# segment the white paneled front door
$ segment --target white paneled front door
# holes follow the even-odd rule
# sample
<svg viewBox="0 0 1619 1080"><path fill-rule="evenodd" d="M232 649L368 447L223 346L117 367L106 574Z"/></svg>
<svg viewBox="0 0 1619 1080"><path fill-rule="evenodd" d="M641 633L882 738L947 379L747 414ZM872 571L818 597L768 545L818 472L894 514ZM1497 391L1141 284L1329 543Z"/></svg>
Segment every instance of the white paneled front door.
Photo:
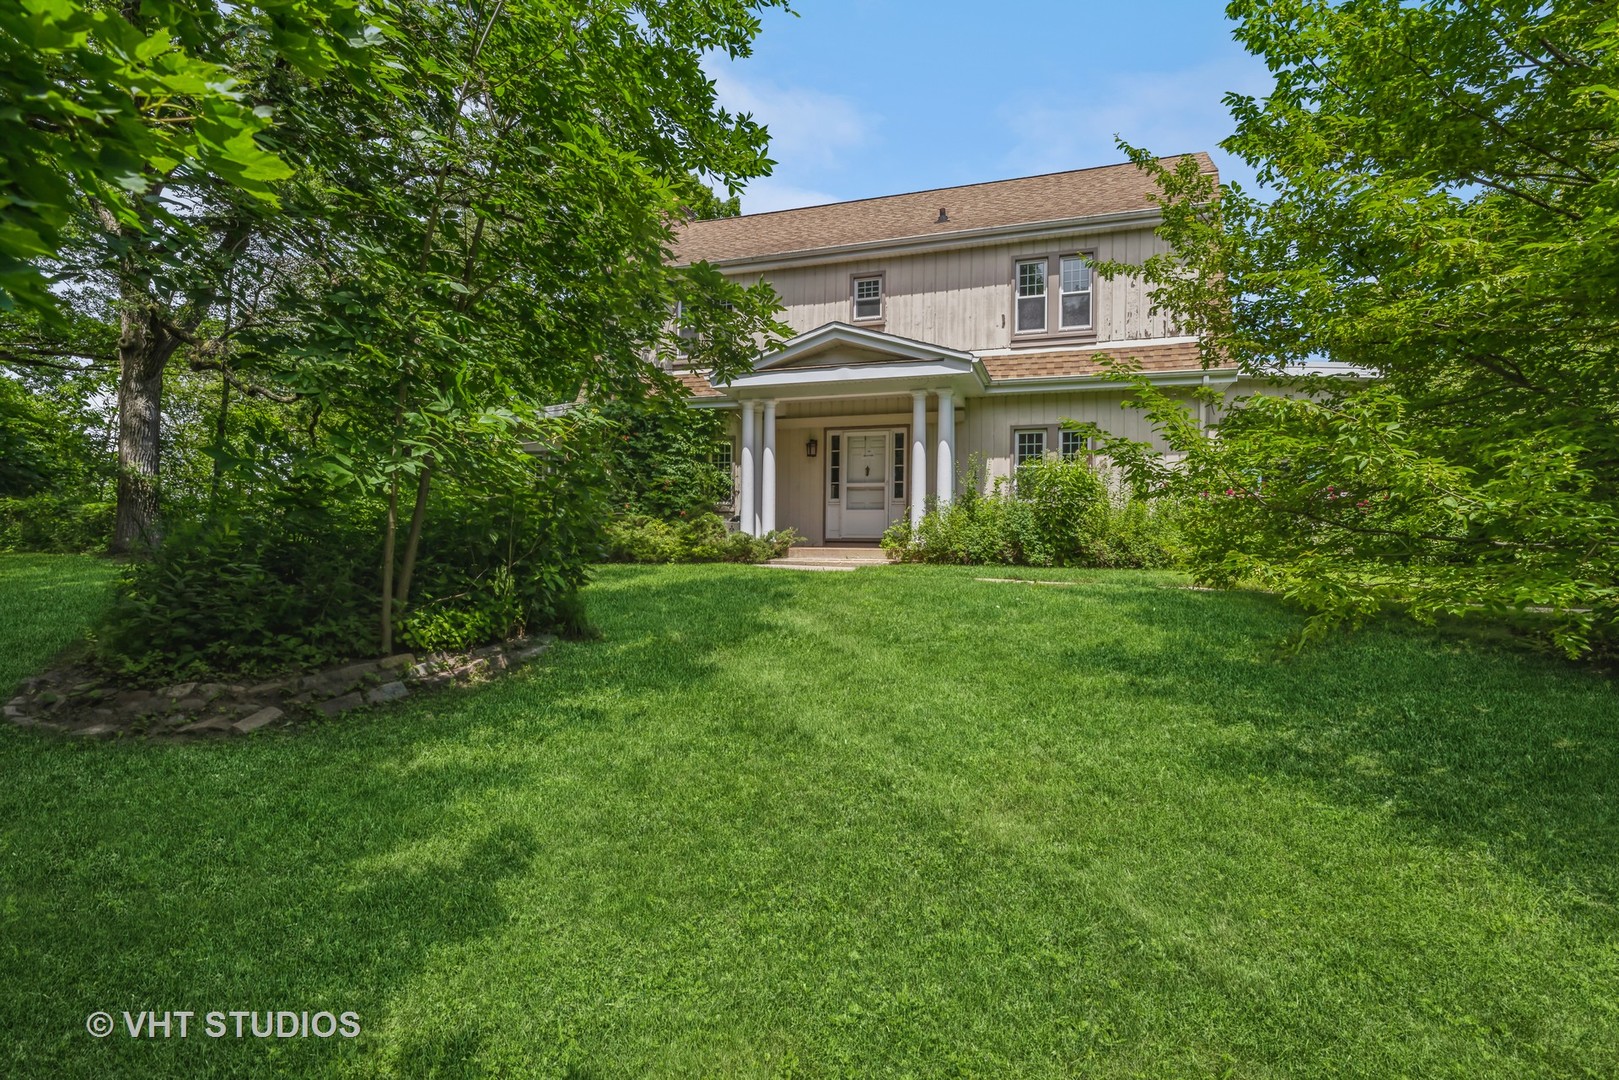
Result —
<svg viewBox="0 0 1619 1080"><path fill-rule="evenodd" d="M826 534L828 539L879 539L888 526L904 513L904 499L895 468L904 469L906 440L904 429L867 429L828 432Z"/></svg>

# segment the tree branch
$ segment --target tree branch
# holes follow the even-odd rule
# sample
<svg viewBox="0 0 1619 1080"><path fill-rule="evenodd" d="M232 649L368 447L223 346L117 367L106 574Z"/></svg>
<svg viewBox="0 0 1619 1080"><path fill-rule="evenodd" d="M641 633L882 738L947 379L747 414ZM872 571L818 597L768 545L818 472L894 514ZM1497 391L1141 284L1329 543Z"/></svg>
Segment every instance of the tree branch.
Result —
<svg viewBox="0 0 1619 1080"><path fill-rule="evenodd" d="M194 371L218 371L227 382L241 393L285 404L292 404L302 400L302 396L295 393L283 393L249 383L241 379L224 363L199 357L189 360L189 368Z"/></svg>

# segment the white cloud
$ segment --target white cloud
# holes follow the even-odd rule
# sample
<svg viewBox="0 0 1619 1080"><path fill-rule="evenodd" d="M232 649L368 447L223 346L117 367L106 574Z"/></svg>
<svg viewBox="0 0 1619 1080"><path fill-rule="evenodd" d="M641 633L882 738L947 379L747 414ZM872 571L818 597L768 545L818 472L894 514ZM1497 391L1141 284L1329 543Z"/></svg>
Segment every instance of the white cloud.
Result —
<svg viewBox="0 0 1619 1080"><path fill-rule="evenodd" d="M734 112L748 113L769 128L771 156L783 163L792 162L795 167L835 167L846 152L866 144L872 135L866 118L849 98L799 87L782 87L765 81L739 78L734 72L722 70L714 75L720 103Z"/></svg>
<svg viewBox="0 0 1619 1080"><path fill-rule="evenodd" d="M1158 153L1209 150L1220 166L1223 180L1238 180L1251 187L1251 172L1243 163L1219 150L1216 144L1232 132L1233 122L1221 98L1228 91L1261 95L1270 87L1268 74L1259 60L1244 55L1174 72L1093 73L1082 101L1054 102L1047 96L1009 101L1001 114L1015 138L1006 160L1012 175L1077 168L1121 160L1114 136Z"/></svg>
<svg viewBox="0 0 1619 1080"><path fill-rule="evenodd" d="M745 213L758 213L830 203L840 201L840 196L827 192L795 185L769 177L753 180L742 194L742 206Z"/></svg>
<svg viewBox="0 0 1619 1080"><path fill-rule="evenodd" d="M817 175L838 175L851 153L871 144L875 134L871 118L849 98L803 87L783 86L764 79L740 77L734 70L718 66L712 73L720 103L734 113L746 113L767 128L770 136L769 155L776 161L775 176L790 175L810 182L789 183L769 177L752 181L742 196L744 211L754 213L837 201L843 196L811 186Z"/></svg>

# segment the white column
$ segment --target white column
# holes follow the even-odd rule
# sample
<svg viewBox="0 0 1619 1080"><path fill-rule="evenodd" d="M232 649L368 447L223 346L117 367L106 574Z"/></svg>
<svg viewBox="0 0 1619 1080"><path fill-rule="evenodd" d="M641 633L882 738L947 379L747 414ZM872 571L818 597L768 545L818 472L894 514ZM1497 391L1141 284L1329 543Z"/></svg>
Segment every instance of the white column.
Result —
<svg viewBox="0 0 1619 1080"><path fill-rule="evenodd" d="M764 404L763 440L761 479L761 514L760 536L776 530L776 417L777 401L768 399Z"/></svg>
<svg viewBox="0 0 1619 1080"><path fill-rule="evenodd" d="M940 389L936 391L938 399L938 451L936 496L940 506L948 505L953 499L955 460L954 454L955 426L953 391L949 389Z"/></svg>
<svg viewBox="0 0 1619 1080"><path fill-rule="evenodd" d="M913 528L919 528L924 514L927 488L926 413L927 390L912 391L913 403L911 462L909 490L911 495L910 520Z"/></svg>
<svg viewBox="0 0 1619 1080"><path fill-rule="evenodd" d="M744 401L740 403L742 413L739 525L741 531L750 535L756 535L755 482L755 459L754 452L756 436L755 418L756 402Z"/></svg>

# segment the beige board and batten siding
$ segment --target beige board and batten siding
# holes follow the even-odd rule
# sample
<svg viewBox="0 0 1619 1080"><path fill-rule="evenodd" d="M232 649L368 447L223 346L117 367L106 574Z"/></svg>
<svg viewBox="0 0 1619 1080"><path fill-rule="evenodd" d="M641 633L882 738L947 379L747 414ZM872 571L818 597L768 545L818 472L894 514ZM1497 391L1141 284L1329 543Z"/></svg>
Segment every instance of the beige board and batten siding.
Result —
<svg viewBox="0 0 1619 1080"><path fill-rule="evenodd" d="M986 490L995 478L1011 476L1014 433L1017 429L1040 428L1047 430L1047 450L1056 453L1060 444L1055 433L1065 419L1094 422L1106 432L1148 442L1160 450L1166 449L1141 410L1125 408L1126 391L1083 393L1018 394L969 399L963 428L958 431L958 466L964 470L972 453L984 457Z"/></svg>
<svg viewBox="0 0 1619 1080"><path fill-rule="evenodd" d="M812 266L778 268L763 275L773 286L785 308L779 317L796 333L804 333L833 321L878 326L886 333L960 350L997 349L1015 345L1012 323L1012 279L1014 262L1020 258L1088 251L1098 260L1138 264L1169 249L1150 227L932 251L904 256L878 256ZM1171 335L1166 317L1150 312L1150 292L1137 277L1093 278L1095 338L1101 341L1137 340ZM852 278L881 273L884 285L883 318L875 322L853 320ZM736 272L740 281L756 280L758 275Z"/></svg>

